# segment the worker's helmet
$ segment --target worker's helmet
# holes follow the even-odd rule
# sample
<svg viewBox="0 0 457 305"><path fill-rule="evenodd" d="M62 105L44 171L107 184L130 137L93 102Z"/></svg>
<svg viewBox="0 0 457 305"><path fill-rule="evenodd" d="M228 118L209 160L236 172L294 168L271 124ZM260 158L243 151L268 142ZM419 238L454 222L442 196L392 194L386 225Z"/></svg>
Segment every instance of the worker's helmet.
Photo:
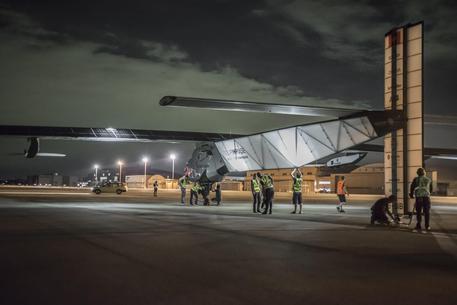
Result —
<svg viewBox="0 0 457 305"><path fill-rule="evenodd" d="M260 178L261 177L261 173L259 172L258 171L256 175L258 175L256 176Z"/></svg>
<svg viewBox="0 0 457 305"><path fill-rule="evenodd" d="M420 176L424 176L425 175L425 171L424 168L418 168L417 171L417 175Z"/></svg>

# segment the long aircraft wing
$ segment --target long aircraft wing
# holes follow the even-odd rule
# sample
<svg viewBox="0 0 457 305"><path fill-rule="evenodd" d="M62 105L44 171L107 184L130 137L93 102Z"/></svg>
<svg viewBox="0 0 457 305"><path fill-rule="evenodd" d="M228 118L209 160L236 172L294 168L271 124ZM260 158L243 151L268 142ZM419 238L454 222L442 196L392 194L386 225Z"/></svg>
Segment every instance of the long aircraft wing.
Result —
<svg viewBox="0 0 457 305"><path fill-rule="evenodd" d="M381 136L394 128L401 116L401 112L373 111L363 111L359 110L291 105L279 105L230 101L170 97L161 99L161 105L172 105L182 107L190 102L192 107L226 110L249 111L273 113L282 113L315 116L321 116L325 118L334 117L334 120L291 127L248 136L239 135L191 132L159 131L127 129L100 128L22 126L0 126L0 135L17 136L22 136L45 139L83 140L96 141L126 141L145 142L162 140L167 141L203 141L214 142L230 172L256 169L281 168L301 166L330 155L334 154L358 144L366 142ZM216 108L210 105L218 104Z"/></svg>
<svg viewBox="0 0 457 305"><path fill-rule="evenodd" d="M180 141L215 142L217 147L228 166L230 171L240 171L273 168L284 168L301 166L348 149L357 149L369 151L382 149L364 144L401 126L402 113L389 111L370 111L359 109L350 109L264 103L255 103L251 102L166 96L161 99L160 105L170 107L187 107L234 111L244 111L309 116L320 116L324 118L335 118L331 120L280 129L253 135L247 135L177 131L147 130L116 128L49 127L39 126L16 126L6 125L0 126L0 136L15 136L34 137L42 139L52 139L98 141L120 141L143 142L160 141L175 142ZM444 157L450 154L455 155L455 150L446 152L435 151L429 154Z"/></svg>
<svg viewBox="0 0 457 305"><path fill-rule="evenodd" d="M36 137L42 139L65 140L103 141L145 142L160 141L217 141L239 137L243 135L233 134L175 131L150 130L107 128L92 128L70 127L56 127L34 126L26 126L0 125L0 136L31 137Z"/></svg>
<svg viewBox="0 0 457 305"><path fill-rule="evenodd" d="M140 142L163 141L188 141L203 142L207 141L211 142L237 138L244 136L239 134L216 133L179 131L150 130L146 130L119 128L99 128L34 126L0 125L0 136L13 136L34 137L42 139L63 140L108 141L125 141ZM320 116L324 118L347 116L363 111L360 109L353 109L290 105L222 100L165 96L160 101L160 105L171 107L191 107L222 110L237 111L259 112L279 114L285 114L309 116Z"/></svg>
<svg viewBox="0 0 457 305"><path fill-rule="evenodd" d="M370 109L350 108L326 107L313 106L295 105L283 104L265 103L216 99L187 97L169 96L163 96L159 102L161 106L174 107L196 108L214 110L233 111L266 113L308 116L331 117L336 118L349 116Z"/></svg>

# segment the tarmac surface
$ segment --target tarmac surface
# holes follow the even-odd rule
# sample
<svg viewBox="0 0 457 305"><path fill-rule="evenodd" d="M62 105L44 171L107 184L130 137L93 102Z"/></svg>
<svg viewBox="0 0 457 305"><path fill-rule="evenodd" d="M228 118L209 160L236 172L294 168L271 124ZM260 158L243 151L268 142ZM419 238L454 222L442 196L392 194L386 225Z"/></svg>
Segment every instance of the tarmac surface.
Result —
<svg viewBox="0 0 457 305"><path fill-rule="evenodd" d="M416 304L457 304L457 200L433 198L432 233L414 233L405 224L399 227L369 226L369 207L376 196L350 196L346 214L336 213L334 196L305 197L304 214L289 214L293 207L288 202L290 194L278 194L272 215L253 214L248 193L223 192L223 206L182 206L176 203L179 196L177 191L161 191L156 199L150 193L138 191L120 195L110 194L95 195L83 190L0 188L0 304L288 304Z"/></svg>

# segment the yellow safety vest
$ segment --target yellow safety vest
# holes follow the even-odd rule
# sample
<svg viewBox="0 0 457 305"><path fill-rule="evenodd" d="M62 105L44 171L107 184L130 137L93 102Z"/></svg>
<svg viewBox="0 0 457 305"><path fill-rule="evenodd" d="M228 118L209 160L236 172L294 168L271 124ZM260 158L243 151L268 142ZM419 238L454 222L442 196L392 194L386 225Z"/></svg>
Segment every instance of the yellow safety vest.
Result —
<svg viewBox="0 0 457 305"><path fill-rule="evenodd" d="M273 185L271 179L267 175L263 175L262 178L263 184L265 188L273 188Z"/></svg>
<svg viewBox="0 0 457 305"><path fill-rule="evenodd" d="M430 195L430 189L431 179L425 176L419 176L415 179L417 179L417 186L414 190L415 196L418 197L429 197Z"/></svg>
<svg viewBox="0 0 457 305"><path fill-rule="evenodd" d="M179 179L179 183L181 187L185 188L188 182L188 179L184 178L180 178L182 179Z"/></svg>
<svg viewBox="0 0 457 305"><path fill-rule="evenodd" d="M260 192L260 187L259 183L257 179L254 179L252 180L253 184L253 191L256 192Z"/></svg>
<svg viewBox="0 0 457 305"><path fill-rule="evenodd" d="M302 190L302 178L295 178L295 180L293 186L293 191L296 192L301 192Z"/></svg>

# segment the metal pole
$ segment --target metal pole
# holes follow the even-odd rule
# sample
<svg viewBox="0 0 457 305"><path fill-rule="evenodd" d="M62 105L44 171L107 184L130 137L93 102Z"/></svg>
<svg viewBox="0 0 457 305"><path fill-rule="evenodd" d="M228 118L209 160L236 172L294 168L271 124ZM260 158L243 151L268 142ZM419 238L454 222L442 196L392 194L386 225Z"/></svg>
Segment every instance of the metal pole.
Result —
<svg viewBox="0 0 457 305"><path fill-rule="evenodd" d="M407 125L408 117L408 63L408 27L404 26L403 29L403 64L402 68L403 74L403 110L404 114L403 121L403 165L402 163L403 170L403 186L402 190L403 194L403 214L409 214L409 200L408 191L409 173L408 171L409 167L409 163L408 154L409 148L408 123Z"/></svg>
<svg viewBox="0 0 457 305"><path fill-rule="evenodd" d="M98 167L96 167L95 170L95 181L98 182Z"/></svg>
<svg viewBox="0 0 457 305"><path fill-rule="evenodd" d="M398 38L397 33L397 29L394 29L391 35L391 41L392 45L391 50L392 53L391 58L391 108L393 111L397 110L397 103L398 99L397 90L397 40ZM391 134L391 181L392 195L397 196L398 191L398 187L397 182L398 182L397 169L398 164L397 161L397 132L395 129ZM397 199L392 204L392 208L394 216L398 215L398 210Z"/></svg>
<svg viewBox="0 0 457 305"><path fill-rule="evenodd" d="M119 164L120 169L119 174L119 182L122 183L122 164L123 163Z"/></svg>
<svg viewBox="0 0 457 305"><path fill-rule="evenodd" d="M146 174L146 166L147 162L144 162L144 188L147 189L147 185Z"/></svg>
<svg viewBox="0 0 457 305"><path fill-rule="evenodd" d="M172 180L174 180L174 159L172 159Z"/></svg>

